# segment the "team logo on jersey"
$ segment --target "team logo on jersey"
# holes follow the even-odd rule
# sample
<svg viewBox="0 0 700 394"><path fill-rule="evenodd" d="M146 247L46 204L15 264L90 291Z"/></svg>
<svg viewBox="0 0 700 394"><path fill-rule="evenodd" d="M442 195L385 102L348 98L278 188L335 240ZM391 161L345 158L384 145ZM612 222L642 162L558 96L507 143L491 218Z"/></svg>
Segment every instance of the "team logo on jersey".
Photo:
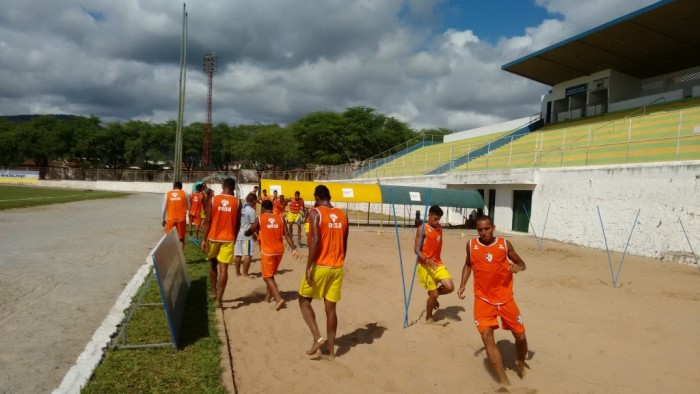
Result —
<svg viewBox="0 0 700 394"><path fill-rule="evenodd" d="M334 213L331 213L329 216L333 222L328 224L328 228L342 228L342 223L336 223L336 220L340 217Z"/></svg>
<svg viewBox="0 0 700 394"><path fill-rule="evenodd" d="M477 244L475 244L473 248L474 250L478 250L479 248Z"/></svg>
<svg viewBox="0 0 700 394"><path fill-rule="evenodd" d="M491 253L487 253L486 252L485 257L488 262L492 262L493 259L493 255Z"/></svg>
<svg viewBox="0 0 700 394"><path fill-rule="evenodd" d="M171 200L180 200L180 198L179 193L175 192L172 192L171 195Z"/></svg>
<svg viewBox="0 0 700 394"><path fill-rule="evenodd" d="M523 321L520 315L518 315L516 321L517 319L517 322L521 325L523 325Z"/></svg>
<svg viewBox="0 0 700 394"><path fill-rule="evenodd" d="M266 227L269 229L275 228L279 228L279 226L274 218L268 218L268 224Z"/></svg>
<svg viewBox="0 0 700 394"><path fill-rule="evenodd" d="M226 199L222 199L220 208L219 206L217 211L230 212L233 210L231 209L233 208L229 207L230 202Z"/></svg>
<svg viewBox="0 0 700 394"><path fill-rule="evenodd" d="M499 249L501 250L505 249L504 245L503 244L499 244Z"/></svg>
<svg viewBox="0 0 700 394"><path fill-rule="evenodd" d="M475 320L474 322L477 327L479 326L479 324L478 320Z"/></svg>
<svg viewBox="0 0 700 394"><path fill-rule="evenodd" d="M441 241L441 237L442 236L438 235L436 237L437 242L440 242Z"/></svg>

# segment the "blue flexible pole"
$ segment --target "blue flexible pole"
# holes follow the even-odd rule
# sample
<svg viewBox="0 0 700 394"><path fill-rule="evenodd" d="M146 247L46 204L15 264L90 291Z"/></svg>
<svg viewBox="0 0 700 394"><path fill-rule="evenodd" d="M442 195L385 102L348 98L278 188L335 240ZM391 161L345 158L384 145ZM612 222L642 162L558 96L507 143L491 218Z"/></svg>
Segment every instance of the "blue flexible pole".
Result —
<svg viewBox="0 0 700 394"><path fill-rule="evenodd" d="M698 261L698 259L694 251L691 243L683 224L679 216L678 215L678 219L684 233L689 246L695 260L696 264L700 270L700 264Z"/></svg>
<svg viewBox="0 0 700 394"><path fill-rule="evenodd" d="M544 236L546 228L547 221L551 206L551 202L550 201L546 215L545 220L543 227L543 230L540 236L541 242L539 245L538 243L539 251L541 251L541 247L544 241Z"/></svg>
<svg viewBox="0 0 700 394"><path fill-rule="evenodd" d="M416 257L414 267L411 284L407 301L405 310L404 327L405 328L409 327L408 315L408 311L412 295L413 284L414 284L418 262L418 253L416 253ZM430 198L432 189L428 189L426 201L426 205L423 220L424 225L427 219L427 214L430 203ZM424 237L424 227L425 226L421 225L421 233L419 243L419 245L422 245Z"/></svg>
<svg viewBox="0 0 700 394"><path fill-rule="evenodd" d="M528 223L529 223L534 235L535 235L536 241L538 245L538 250L540 250L540 241L537 235L535 230L534 225L531 221L530 217L524 203L522 205L526 215L528 219Z"/></svg>
<svg viewBox="0 0 700 394"><path fill-rule="evenodd" d="M614 289L616 287L617 279L618 281L619 277L624 260L634 229L638 220L639 212L640 214L641 209L638 209L638 211L636 217L629 235L627 243L623 252L616 276L613 285Z"/></svg>
<svg viewBox="0 0 700 394"><path fill-rule="evenodd" d="M403 266L402 257L402 252L400 242L400 238L399 234L395 208L394 197L393 189L390 189L390 196L394 217L396 238L397 242L397 247L399 258L402 283L403 297L404 305L404 309L406 306L407 300L405 280L404 270Z"/></svg>
<svg viewBox="0 0 700 394"><path fill-rule="evenodd" d="M613 287L615 287L615 278L613 273L613 269L609 250L606 236L603 223L602 216L598 205L597 208L601 225L601 228L603 233L605 244L606 249L609 262L610 269L611 275L611 279L613 282Z"/></svg>

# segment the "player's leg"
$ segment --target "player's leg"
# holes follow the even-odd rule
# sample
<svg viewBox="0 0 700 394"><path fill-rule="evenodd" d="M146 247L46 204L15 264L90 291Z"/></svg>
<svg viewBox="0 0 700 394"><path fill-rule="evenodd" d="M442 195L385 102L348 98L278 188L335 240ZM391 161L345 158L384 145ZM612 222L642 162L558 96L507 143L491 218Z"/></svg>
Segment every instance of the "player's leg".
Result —
<svg viewBox="0 0 700 394"><path fill-rule="evenodd" d="M316 316L311 304L311 299L300 295L299 300L300 309L303 317L313 337L313 342L311 348L306 353L309 355L316 353L321 346L325 343L325 339L321 337L316 320Z"/></svg>
<svg viewBox="0 0 700 394"><path fill-rule="evenodd" d="M216 299L217 292L218 270L218 260L215 258L210 258L210 268L209 273L211 293L211 297Z"/></svg>
<svg viewBox="0 0 700 394"><path fill-rule="evenodd" d="M328 299L324 299L324 303L327 323L327 348L329 352L330 358L334 358L335 354L335 349L334 347L338 321L337 317L336 308L336 302L329 301Z"/></svg>
<svg viewBox="0 0 700 394"><path fill-rule="evenodd" d="M241 260L242 256L238 255L238 251L235 253L237 254L234 259L234 263L236 274L236 276L241 276L241 272L240 270L241 264Z"/></svg>
<svg viewBox="0 0 700 394"><path fill-rule="evenodd" d="M454 284L452 279L444 279L440 281L440 285L438 287L438 291L439 295L443 295L452 293L454 290Z"/></svg>
<svg viewBox="0 0 700 394"><path fill-rule="evenodd" d="M433 315L433 311L436 309L438 304L437 300L439 295L438 289L434 289L432 290L428 290L428 298L426 304L426 322L433 322L434 320Z"/></svg>
<svg viewBox="0 0 700 394"><path fill-rule="evenodd" d="M501 385L510 385L510 383L505 372L500 351L495 343L494 334L494 330L492 327L488 327L480 333L486 352L488 359L498 378Z"/></svg>
<svg viewBox="0 0 700 394"><path fill-rule="evenodd" d="M247 278L249 277L249 271L251 263L253 251L253 245L252 247L253 242L249 240L245 240L247 241L242 241L242 247L243 251L242 258L242 275Z"/></svg>
<svg viewBox="0 0 700 394"><path fill-rule="evenodd" d="M513 332L513 334L515 341L515 345L517 354L517 358L515 362L518 375L520 378L524 378L526 364L525 361L528 351L528 346L526 336L524 332L520 334Z"/></svg>
<svg viewBox="0 0 700 394"><path fill-rule="evenodd" d="M225 263L219 262L219 272L217 284L217 292L215 306L220 308L222 305L222 300L225 289L227 284L228 276L228 269L229 263Z"/></svg>

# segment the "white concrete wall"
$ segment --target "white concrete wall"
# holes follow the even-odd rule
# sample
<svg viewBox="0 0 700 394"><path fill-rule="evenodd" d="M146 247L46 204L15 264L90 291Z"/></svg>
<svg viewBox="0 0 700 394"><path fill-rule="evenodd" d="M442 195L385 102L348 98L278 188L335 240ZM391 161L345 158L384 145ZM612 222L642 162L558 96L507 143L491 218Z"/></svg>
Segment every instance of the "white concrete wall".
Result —
<svg viewBox="0 0 700 394"><path fill-rule="evenodd" d="M687 241L679 223L679 216L696 251L700 253L700 161L662 163L547 169L522 169L509 171L471 172L419 177L409 177L385 180L393 184L435 187L496 189L496 224L499 230L507 232L512 228L512 191L534 189L530 215L536 234L549 239L604 250L605 246L597 209L600 207L610 250L621 253L624 249L638 209L642 209L628 249L629 254L678 261L674 256L682 256L681 262L694 264Z"/></svg>
<svg viewBox="0 0 700 394"><path fill-rule="evenodd" d="M631 108L641 107L651 103L655 100L662 98L667 102L683 99L683 89L677 89L677 90L644 96L617 102L611 102L608 107L610 112Z"/></svg>
<svg viewBox="0 0 700 394"><path fill-rule="evenodd" d="M638 209L642 209L629 246L629 253L662 259L665 255L690 251L678 219L682 220L686 230L696 250L700 248L700 161L689 162L579 168L537 170L537 186L533 194L532 221L539 234L544 223L547 209L551 202L545 237L603 250L605 246L597 208L600 207L609 248L618 252L623 251Z"/></svg>
<svg viewBox="0 0 700 394"><path fill-rule="evenodd" d="M39 180L36 186L44 187L67 188L86 190L125 192L164 193L172 189L172 183L144 182L105 181L75 181L65 180L61 181L47 180ZM239 193L239 197L247 195L252 190L255 184L239 184L240 189ZM208 185L217 193L221 191L221 184L214 182ZM188 193L192 192L193 183L184 183L182 188Z"/></svg>

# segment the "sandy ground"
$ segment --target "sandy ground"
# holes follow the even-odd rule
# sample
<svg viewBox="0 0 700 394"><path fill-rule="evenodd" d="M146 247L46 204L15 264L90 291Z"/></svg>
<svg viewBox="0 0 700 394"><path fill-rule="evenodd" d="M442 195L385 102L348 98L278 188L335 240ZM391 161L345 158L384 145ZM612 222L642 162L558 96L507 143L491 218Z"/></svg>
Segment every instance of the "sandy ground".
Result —
<svg viewBox="0 0 700 394"><path fill-rule="evenodd" d="M339 393L490 392L496 384L486 365L484 349L473 322L472 280L468 283L469 296L462 302L453 294L443 296L435 325L422 324L426 294L416 280L409 312L411 327L403 329L403 297L395 233L352 230L350 237L342 299L338 305L339 322L336 359L331 361L322 356L311 360L305 353L313 341L299 311L296 291L302 278L306 249L298 262L286 253L277 280L289 307L275 313L272 304L262 304L263 280L231 277L226 291L223 314L233 357L236 389L241 393L306 392L310 390ZM530 353L527 362L530 368L523 381L514 373L514 342L511 333L497 329L496 340L503 353L513 393L697 392L700 382L700 333L700 271L696 268L631 256L626 256L617 288L612 288L609 263L605 252L546 241L540 253L533 238L510 237L512 243L529 267L515 278L515 295L526 325ZM443 258L458 287L469 234L453 233L445 236ZM402 230L401 242L407 279L413 273L412 230ZM320 329L325 333L325 318L321 301L313 301ZM620 256L613 256L616 271ZM258 262L250 272L259 273Z"/></svg>
<svg viewBox="0 0 700 394"><path fill-rule="evenodd" d="M0 320L0 393L36 393L49 392L56 388L110 310L117 298L162 235L159 212L162 196L153 194L135 194L125 198L89 201L5 211L0 211Z"/></svg>

